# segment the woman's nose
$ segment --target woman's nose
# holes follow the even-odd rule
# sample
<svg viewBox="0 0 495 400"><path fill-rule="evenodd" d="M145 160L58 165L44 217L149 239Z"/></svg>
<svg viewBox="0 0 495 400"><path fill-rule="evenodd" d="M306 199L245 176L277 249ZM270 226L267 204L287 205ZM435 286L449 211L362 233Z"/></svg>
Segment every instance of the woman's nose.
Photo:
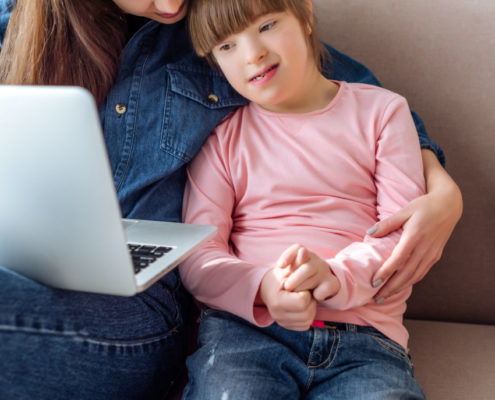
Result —
<svg viewBox="0 0 495 400"><path fill-rule="evenodd" d="M173 14L177 12L184 2L186 0L154 0L154 5L155 7L160 13Z"/></svg>

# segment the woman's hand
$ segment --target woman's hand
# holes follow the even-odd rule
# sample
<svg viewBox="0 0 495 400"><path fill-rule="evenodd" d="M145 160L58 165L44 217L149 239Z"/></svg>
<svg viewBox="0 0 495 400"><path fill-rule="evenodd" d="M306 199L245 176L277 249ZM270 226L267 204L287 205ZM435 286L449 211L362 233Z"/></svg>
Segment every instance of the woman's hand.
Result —
<svg viewBox="0 0 495 400"><path fill-rule="evenodd" d="M403 232L399 241L389 258L375 274L372 283L375 287L385 282L383 286L375 296L375 300L379 303L392 295L421 280L439 259L450 236L462 213L462 195L457 185L442 167L432 152L428 150L422 150L427 190L427 194L416 199L400 211L375 225L376 231L370 235L374 237L383 237L403 226Z"/></svg>

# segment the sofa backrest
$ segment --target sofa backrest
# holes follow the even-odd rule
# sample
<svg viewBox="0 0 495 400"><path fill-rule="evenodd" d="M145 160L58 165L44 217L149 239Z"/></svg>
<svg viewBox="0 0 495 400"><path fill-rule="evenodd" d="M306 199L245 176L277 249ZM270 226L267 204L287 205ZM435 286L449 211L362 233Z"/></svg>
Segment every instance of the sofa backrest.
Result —
<svg viewBox="0 0 495 400"><path fill-rule="evenodd" d="M313 0L322 40L368 66L376 75L384 86L405 96L414 110L421 116L432 139L444 149L447 159L447 170L462 189L464 203L463 216L445 249L443 256L421 283L415 285L406 316L410 318L491 324L495 324L495 76L495 2L491 0L470 1L466 0Z"/></svg>

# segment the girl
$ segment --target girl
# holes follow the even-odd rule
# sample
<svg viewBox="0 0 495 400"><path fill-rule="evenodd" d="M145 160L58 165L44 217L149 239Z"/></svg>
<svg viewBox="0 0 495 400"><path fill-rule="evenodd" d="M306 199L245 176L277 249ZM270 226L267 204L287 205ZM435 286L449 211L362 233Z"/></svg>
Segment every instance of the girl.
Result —
<svg viewBox="0 0 495 400"><path fill-rule="evenodd" d="M320 52L310 0L192 0L189 20L192 42L198 53L216 65L239 93L252 101L218 126L190 166L184 201L184 221L219 226L216 237L179 267L185 287L207 307L203 312L199 340L201 348L188 361L190 380L184 398L225 398L246 399L327 398L346 399L425 398L415 379L407 349L408 334L401 321L411 289L410 285L385 301L374 302L380 284L373 284L373 275L391 254L400 237L400 231L379 239L366 236L365 228L396 212L426 191L421 156L407 101L401 97L378 87L325 79L320 70Z"/></svg>
<svg viewBox="0 0 495 400"><path fill-rule="evenodd" d="M224 117L247 101L234 92L223 77L193 54L183 17L187 14L188 1L178 0L0 0L0 84L47 84L80 85L90 90L98 101L105 139L123 215L127 217L180 221L186 163L193 158L210 132ZM26 279L0 266L0 358L8 367L0 371L0 398L100 399L117 398L165 398L183 365L188 299L176 273L171 273L145 293L129 298L56 290ZM410 254L430 254L422 259L412 258L397 275L398 280L390 281L382 288L391 292L418 279L430 268L437 253L441 251L459 217L451 205L454 199L459 205L460 197L455 184L442 168L435 155L442 158L441 150L429 140L422 124L418 121L427 169L434 178L429 185L429 193L410 205L394 219L394 225L408 222L403 235L405 245L400 248L389 275L401 265L397 261ZM333 60L332 78L356 81L376 82L368 69L331 48ZM378 234L386 234L391 229L378 225ZM445 188L454 188L454 194L445 192Z"/></svg>

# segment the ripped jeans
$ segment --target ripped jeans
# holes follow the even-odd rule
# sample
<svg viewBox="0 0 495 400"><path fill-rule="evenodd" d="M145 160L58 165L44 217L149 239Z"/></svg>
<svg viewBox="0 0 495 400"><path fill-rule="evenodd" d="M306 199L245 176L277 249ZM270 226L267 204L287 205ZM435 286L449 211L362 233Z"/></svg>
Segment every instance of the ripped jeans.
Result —
<svg viewBox="0 0 495 400"><path fill-rule="evenodd" d="M361 399L425 399L424 394L414 378L411 358L402 347L373 328L341 323L327 323L325 328L313 328L304 332L291 331L274 324L266 328L259 328L229 313L208 309L202 312L199 336L200 349L187 359L189 382L184 393L184 399L238 400L286 399L340 399L344 400Z"/></svg>

